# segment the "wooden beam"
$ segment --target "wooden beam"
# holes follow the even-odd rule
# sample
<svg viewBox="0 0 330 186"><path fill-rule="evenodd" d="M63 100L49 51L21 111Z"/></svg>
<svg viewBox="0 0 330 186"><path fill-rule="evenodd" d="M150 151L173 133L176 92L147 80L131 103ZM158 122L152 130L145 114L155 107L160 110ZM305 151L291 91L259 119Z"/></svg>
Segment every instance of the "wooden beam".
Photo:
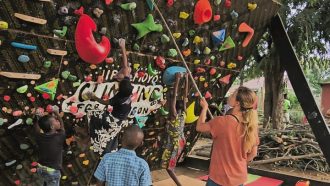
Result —
<svg viewBox="0 0 330 186"><path fill-rule="evenodd" d="M310 88L305 77L302 69L300 66L299 61L295 53L294 49L286 32L283 24L279 14L272 19L270 27L271 34L276 47L279 52L280 58L280 62L283 67L286 71L293 88L300 104L306 116L314 134L319 145L327 161L328 165L330 165L330 145L328 144L330 140L330 132L320 111L315 101Z"/></svg>

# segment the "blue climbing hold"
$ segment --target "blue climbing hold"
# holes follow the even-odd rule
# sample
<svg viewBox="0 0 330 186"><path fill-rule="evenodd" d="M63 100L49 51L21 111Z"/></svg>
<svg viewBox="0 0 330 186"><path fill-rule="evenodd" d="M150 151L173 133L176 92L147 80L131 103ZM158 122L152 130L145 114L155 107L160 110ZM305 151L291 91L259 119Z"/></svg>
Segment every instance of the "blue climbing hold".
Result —
<svg viewBox="0 0 330 186"><path fill-rule="evenodd" d="M221 29L223 30L216 31L212 33L212 40L214 45L218 45L225 40L226 31L225 29Z"/></svg>
<svg viewBox="0 0 330 186"><path fill-rule="evenodd" d="M187 72L186 68L179 66L173 66L168 68L164 71L163 76L163 83L167 85L172 85L174 83L175 79L175 74L178 72L182 73L186 73Z"/></svg>
<svg viewBox="0 0 330 186"><path fill-rule="evenodd" d="M26 55L21 55L18 57L18 61L22 63L26 63L30 61L30 58Z"/></svg>
<svg viewBox="0 0 330 186"><path fill-rule="evenodd" d="M34 45L30 45L22 43L15 42L11 42L11 45L16 48L18 48L30 50L36 50L37 48L38 47Z"/></svg>

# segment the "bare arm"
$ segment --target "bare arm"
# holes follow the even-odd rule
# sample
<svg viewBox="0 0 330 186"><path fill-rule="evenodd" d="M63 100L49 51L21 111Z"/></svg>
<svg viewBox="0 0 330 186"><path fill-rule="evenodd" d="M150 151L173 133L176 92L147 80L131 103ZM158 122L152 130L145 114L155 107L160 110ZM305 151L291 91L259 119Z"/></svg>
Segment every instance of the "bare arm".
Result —
<svg viewBox="0 0 330 186"><path fill-rule="evenodd" d="M126 53L125 40L126 39L121 39L123 38L119 39L119 44L121 48L122 52L122 72L125 77L128 77L129 76L131 72L130 71L130 67L128 65L128 61Z"/></svg>
<svg viewBox="0 0 330 186"><path fill-rule="evenodd" d="M176 76L175 84L174 85L173 96L170 103L171 104L170 107L170 115L172 118L176 118L177 114L176 105L177 98L176 100L177 94L180 78L180 74L177 73Z"/></svg>
<svg viewBox="0 0 330 186"><path fill-rule="evenodd" d="M64 123L58 111L54 111L54 114L59 121L61 126L61 128L60 129L64 131L65 131Z"/></svg>
<svg viewBox="0 0 330 186"><path fill-rule="evenodd" d="M199 118L197 122L196 129L199 132L210 133L211 129L210 125L205 123L207 116L208 105L205 99L206 98L202 98L200 102L201 107L202 105L202 110L200 114Z"/></svg>
<svg viewBox="0 0 330 186"><path fill-rule="evenodd" d="M183 102L184 106L183 104L184 108L185 113L186 112L188 99L187 97L188 97L189 82L188 72L187 74L186 72L185 77L185 89Z"/></svg>
<svg viewBox="0 0 330 186"><path fill-rule="evenodd" d="M40 133L40 129L41 130L39 125L38 122L37 116L35 116L34 122L33 127L34 125L34 129L36 133Z"/></svg>
<svg viewBox="0 0 330 186"><path fill-rule="evenodd" d="M105 105L109 105L109 101L106 101L102 99L97 97L94 95L92 96L92 100L99 102L101 104Z"/></svg>

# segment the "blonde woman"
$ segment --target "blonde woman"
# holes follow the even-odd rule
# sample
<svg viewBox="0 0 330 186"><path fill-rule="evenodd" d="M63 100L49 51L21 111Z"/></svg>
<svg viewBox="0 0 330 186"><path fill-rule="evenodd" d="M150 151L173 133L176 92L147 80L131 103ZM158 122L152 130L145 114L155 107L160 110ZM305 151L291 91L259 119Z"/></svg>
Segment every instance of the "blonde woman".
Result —
<svg viewBox="0 0 330 186"><path fill-rule="evenodd" d="M253 159L257 154L257 147L259 143L258 132L258 116L256 110L253 109L256 97L255 93L246 87L239 87L228 99L228 104L233 108L231 114L223 116L217 117L205 123L208 106L208 104L204 98L200 102L202 109L200 116L197 122L196 130L200 132L209 133L212 135L213 141L211 160L209 171L209 179L206 185L209 186L236 186L243 185L247 178L247 163Z"/></svg>

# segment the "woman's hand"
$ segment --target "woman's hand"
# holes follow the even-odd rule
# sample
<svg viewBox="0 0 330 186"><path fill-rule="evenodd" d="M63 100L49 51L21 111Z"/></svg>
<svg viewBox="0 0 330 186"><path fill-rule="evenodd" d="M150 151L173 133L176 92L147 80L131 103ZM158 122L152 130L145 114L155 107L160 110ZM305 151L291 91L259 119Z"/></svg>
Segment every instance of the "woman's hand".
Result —
<svg viewBox="0 0 330 186"><path fill-rule="evenodd" d="M208 104L205 98L201 98L200 102L200 106L204 109L207 109L208 108Z"/></svg>
<svg viewBox="0 0 330 186"><path fill-rule="evenodd" d="M121 48L125 48L125 39L121 38L119 40L119 45Z"/></svg>

